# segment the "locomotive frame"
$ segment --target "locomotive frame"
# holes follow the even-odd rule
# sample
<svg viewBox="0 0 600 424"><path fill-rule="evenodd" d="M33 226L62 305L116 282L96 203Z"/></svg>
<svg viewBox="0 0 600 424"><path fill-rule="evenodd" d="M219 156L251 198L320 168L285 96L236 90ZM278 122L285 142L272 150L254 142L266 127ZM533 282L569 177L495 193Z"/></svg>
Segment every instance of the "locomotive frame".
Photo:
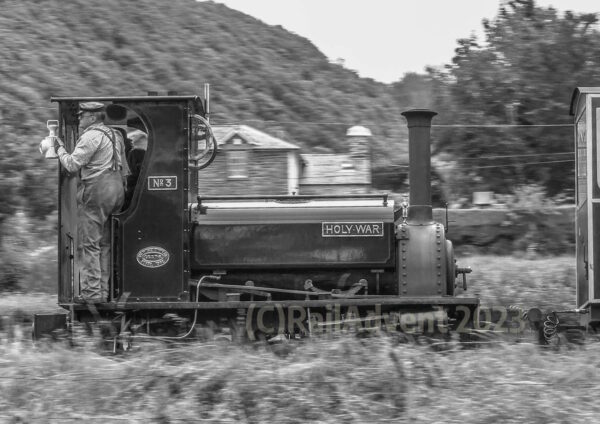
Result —
<svg viewBox="0 0 600 424"><path fill-rule="evenodd" d="M76 304L73 300L78 293L76 176L59 167L58 304L69 311L69 320L84 321L110 320L119 324L121 331L143 328L151 335L151 325L183 317L188 323L187 337L199 322L213 321L243 327L251 339L260 329L273 328L293 334L302 325L311 332L311 317L317 315L335 320L356 317L363 319L374 314L441 311L445 322L469 322L476 318L479 299L475 297L457 297L456 277L471 270L456 267L452 245L446 238L444 225L432 220L429 134L434 111L418 110L404 112L409 128L410 178L410 203L397 210L385 194L350 196L280 196L233 198L229 197L205 198L198 196L198 167L194 160L211 132L207 119L208 99L202 100L197 96L167 95L150 95L130 97L52 97L59 107L59 135L71 151L78 137L76 113L80 102L97 101L107 105L108 125L125 126L134 121L148 134L148 146L130 208L112 217L110 294L107 302L91 305ZM350 233L363 227L363 233L332 237L324 232L327 224L345 224ZM282 233L295 241L308 240L308 246L285 245L269 250L274 240L282 240ZM200 137L194 119L200 119L205 126ZM259 323L252 314L255 310L264 322ZM245 242L253 249L239 249ZM41 321L39 328L49 329ZM282 322L292 323L284 329Z"/></svg>

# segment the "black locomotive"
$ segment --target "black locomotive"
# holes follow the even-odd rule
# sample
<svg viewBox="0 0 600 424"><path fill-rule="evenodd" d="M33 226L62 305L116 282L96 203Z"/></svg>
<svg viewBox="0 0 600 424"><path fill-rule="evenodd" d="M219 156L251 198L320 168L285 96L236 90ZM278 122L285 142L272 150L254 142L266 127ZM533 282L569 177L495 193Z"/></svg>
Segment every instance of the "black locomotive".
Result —
<svg viewBox="0 0 600 424"><path fill-rule="evenodd" d="M209 321L234 327L251 338L258 334L281 333L288 335L308 333L353 319L363 323L368 319L379 320L388 313L436 313L447 323L470 319L480 300L462 295L466 287L455 283L457 276L471 270L456 267L452 245L446 238L444 225L432 219L430 172L430 126L435 112L420 109L403 112L409 126L410 182L410 203L397 207L387 195L339 196L204 197L198 191L198 169L209 166L218 149L205 113L207 102L196 96L171 95L138 97L52 97L59 107L59 135L71 151L78 137L77 109L81 102L97 101L107 105L107 124L122 127L135 124L148 135L148 145L128 209L112 217L112 255L109 301L91 307L72 302L79 292L77 254L76 176L60 168L59 173L58 301L73 320L109 319L120 323L122 331L134 329L157 335L161 324L176 317L178 323L185 322L183 332L171 334L174 338L191 334L195 326ZM41 317L37 326L43 330Z"/></svg>

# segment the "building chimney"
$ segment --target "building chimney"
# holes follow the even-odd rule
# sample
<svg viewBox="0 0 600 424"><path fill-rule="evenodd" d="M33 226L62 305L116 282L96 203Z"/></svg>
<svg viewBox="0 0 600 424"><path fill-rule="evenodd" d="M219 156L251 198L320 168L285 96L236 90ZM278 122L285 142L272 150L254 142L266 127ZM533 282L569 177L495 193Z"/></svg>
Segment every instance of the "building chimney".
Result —
<svg viewBox="0 0 600 424"><path fill-rule="evenodd" d="M431 165L430 136L431 124L432 118L438 113L425 109L414 109L403 112L402 115L406 118L409 131L409 182L410 188L409 192L410 200L410 204L408 212L408 222L423 223L432 221L431 180Z"/></svg>
<svg viewBox="0 0 600 424"><path fill-rule="evenodd" d="M349 147L349 152L352 158L366 157L370 157L370 143L368 139L372 136L371 132L368 128L361 126L353 126L347 130L346 134L347 140Z"/></svg>

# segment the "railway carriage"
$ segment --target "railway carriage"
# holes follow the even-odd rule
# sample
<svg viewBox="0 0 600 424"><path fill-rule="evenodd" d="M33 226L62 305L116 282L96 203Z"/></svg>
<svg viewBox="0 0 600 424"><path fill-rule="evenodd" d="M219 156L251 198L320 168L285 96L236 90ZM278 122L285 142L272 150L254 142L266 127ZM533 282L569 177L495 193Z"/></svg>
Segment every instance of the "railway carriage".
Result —
<svg viewBox="0 0 600 424"><path fill-rule="evenodd" d="M576 247L576 306L581 315L581 321L584 326L597 328L600 324L600 270L594 265L600 265L600 151L599 147L600 139L600 87L578 87L573 93L570 112L574 119L574 146L576 166L575 171L576 202L575 223Z"/></svg>

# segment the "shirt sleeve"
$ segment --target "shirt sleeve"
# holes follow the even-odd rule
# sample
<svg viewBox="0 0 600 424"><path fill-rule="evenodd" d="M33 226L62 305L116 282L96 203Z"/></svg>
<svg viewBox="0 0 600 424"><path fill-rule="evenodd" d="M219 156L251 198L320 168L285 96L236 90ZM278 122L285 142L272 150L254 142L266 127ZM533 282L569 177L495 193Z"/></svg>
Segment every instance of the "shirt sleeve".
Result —
<svg viewBox="0 0 600 424"><path fill-rule="evenodd" d="M83 166L87 164L98 147L101 137L94 137L91 132L85 132L80 138L72 154L69 154L63 146L56 150L61 164L70 172L76 172Z"/></svg>

